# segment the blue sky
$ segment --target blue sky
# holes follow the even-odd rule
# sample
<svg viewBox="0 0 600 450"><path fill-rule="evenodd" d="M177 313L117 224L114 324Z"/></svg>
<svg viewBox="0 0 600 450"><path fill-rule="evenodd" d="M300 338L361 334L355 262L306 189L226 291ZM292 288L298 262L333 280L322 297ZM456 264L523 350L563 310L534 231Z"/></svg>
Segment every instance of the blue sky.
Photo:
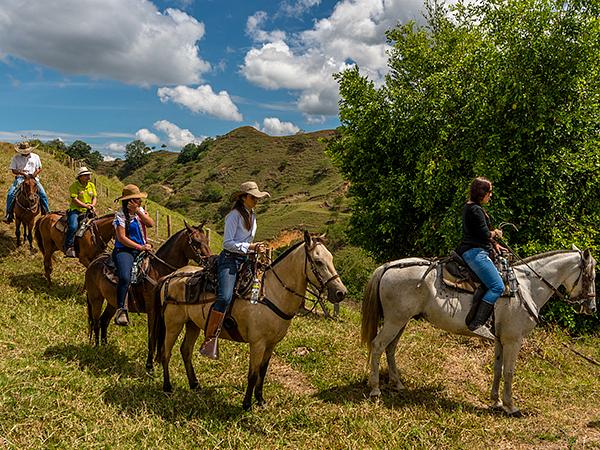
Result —
<svg viewBox="0 0 600 450"><path fill-rule="evenodd" d="M251 125L271 135L284 135L336 127L339 123L337 116L338 89L331 75L355 64L376 83L380 83L387 72L385 31L399 22L421 17L422 0L288 0L276 1L228 0L0 0L0 141L16 142L24 137L46 140L60 138L68 144L80 138L105 155L122 157L126 143L138 138L158 148L164 143L173 151L190 142L198 142L206 137L224 134L237 127Z"/></svg>

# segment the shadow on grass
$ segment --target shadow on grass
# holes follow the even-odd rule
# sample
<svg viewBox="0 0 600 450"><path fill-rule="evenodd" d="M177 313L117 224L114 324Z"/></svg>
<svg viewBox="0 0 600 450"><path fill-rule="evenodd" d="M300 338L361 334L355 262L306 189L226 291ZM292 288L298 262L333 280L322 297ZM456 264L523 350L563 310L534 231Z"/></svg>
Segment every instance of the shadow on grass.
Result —
<svg viewBox="0 0 600 450"><path fill-rule="evenodd" d="M447 398L444 394L445 389L437 386L426 386L399 392L388 389L382 389L382 395L378 401L388 408L400 408L417 405L421 406L428 410L442 410L447 412L456 411L463 411L479 415L484 414L496 415L499 413L486 407L484 408L476 406L472 404ZM314 396L325 402L330 403L342 404L347 403L360 403L366 401L370 401L366 380L361 380L342 386L337 386L319 392ZM382 387L386 387L382 382Z"/></svg>
<svg viewBox="0 0 600 450"><path fill-rule="evenodd" d="M43 355L46 358L50 358L62 360L69 362L78 362L80 369L88 369L93 375L98 376L110 374L119 374L131 378L147 378L144 367L130 360L122 351L110 344L98 347L95 347L88 344L60 344L62 345L51 346L46 349Z"/></svg>
<svg viewBox="0 0 600 450"><path fill-rule="evenodd" d="M8 231L0 232L0 259L4 258L10 255L15 251L16 247L16 239L15 235L14 228L10 228Z"/></svg>
<svg viewBox="0 0 600 450"><path fill-rule="evenodd" d="M144 383L126 384L116 384L106 389L103 398L104 402L115 406L133 417L138 416L141 410L146 410L170 422L178 422L200 417L204 420L210 420L220 424L236 420L245 413L241 406L242 397L238 398L240 403L234 404L211 386L203 386L195 390L174 386L174 391L169 394L163 392L161 384L162 376L154 380L148 380Z"/></svg>
<svg viewBox="0 0 600 450"><path fill-rule="evenodd" d="M17 274L9 276L9 278L13 287L26 291L32 291L38 294L46 294L54 297L63 298L74 297L78 299L77 303L86 304L85 296L82 296L83 290L83 285L80 283L74 283L60 284L54 283L50 286L48 286L43 273L35 272L36 273Z"/></svg>

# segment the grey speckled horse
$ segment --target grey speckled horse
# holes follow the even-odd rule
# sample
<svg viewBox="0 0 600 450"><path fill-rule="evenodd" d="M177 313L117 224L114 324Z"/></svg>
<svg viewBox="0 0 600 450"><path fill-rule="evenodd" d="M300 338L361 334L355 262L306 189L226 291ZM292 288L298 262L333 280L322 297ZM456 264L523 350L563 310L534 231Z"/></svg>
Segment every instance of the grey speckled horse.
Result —
<svg viewBox="0 0 600 450"><path fill-rule="evenodd" d="M395 352L398 341L410 319L416 316L422 316L436 327L457 334L476 336L465 326L465 318L470 308L472 295L453 292L449 295L436 270L432 270L423 278L431 262L420 258L408 258L383 265L375 270L368 284L362 307L362 342L368 346L370 362L369 383L372 397L380 397L379 378L379 362L381 355L385 349L389 370L389 381L393 388L403 391L395 358ZM491 394L492 408L501 408L509 415L520 416L520 410L514 406L512 395L512 384L516 360L524 338L536 325L535 311L528 311L526 303L539 311L561 285L566 289L568 301L579 305L581 312L592 314L596 311L595 292L595 268L596 262L588 250L583 252L575 249L554 251L533 256L519 262L514 267L520 290L516 297L500 297L495 308L495 351L494 376ZM504 388L502 401L499 396L499 383L504 376ZM378 329L380 319L384 319L382 327Z"/></svg>

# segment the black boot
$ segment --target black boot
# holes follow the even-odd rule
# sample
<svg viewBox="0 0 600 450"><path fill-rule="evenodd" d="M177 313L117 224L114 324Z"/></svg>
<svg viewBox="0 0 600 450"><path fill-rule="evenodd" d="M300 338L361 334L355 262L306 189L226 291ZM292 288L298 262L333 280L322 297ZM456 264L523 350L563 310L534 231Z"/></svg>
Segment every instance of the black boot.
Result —
<svg viewBox="0 0 600 450"><path fill-rule="evenodd" d="M488 320L494 309L494 305L482 300L472 321L468 325L468 329L481 336L488 339L495 339L494 335L491 332L485 325Z"/></svg>

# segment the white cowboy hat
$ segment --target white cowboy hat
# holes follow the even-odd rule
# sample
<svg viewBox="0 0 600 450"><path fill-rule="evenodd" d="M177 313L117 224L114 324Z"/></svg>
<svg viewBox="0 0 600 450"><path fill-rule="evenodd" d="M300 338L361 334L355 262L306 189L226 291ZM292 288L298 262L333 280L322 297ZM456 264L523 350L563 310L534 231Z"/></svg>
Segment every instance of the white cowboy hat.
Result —
<svg viewBox="0 0 600 450"><path fill-rule="evenodd" d="M15 151L23 155L27 155L29 154L39 146L39 144L34 146L31 146L29 142L25 141L24 141L14 145L14 147Z"/></svg>
<svg viewBox="0 0 600 450"><path fill-rule="evenodd" d="M80 176L87 175L91 175L91 172L87 167L83 166L79 168L76 176L77 180Z"/></svg>
<svg viewBox="0 0 600 450"><path fill-rule="evenodd" d="M260 199L266 197L272 197L269 193L265 191L260 191L256 183L252 181L248 181L241 184L239 190L236 192L235 197L239 197L241 195L245 194L249 194L255 197Z"/></svg>

